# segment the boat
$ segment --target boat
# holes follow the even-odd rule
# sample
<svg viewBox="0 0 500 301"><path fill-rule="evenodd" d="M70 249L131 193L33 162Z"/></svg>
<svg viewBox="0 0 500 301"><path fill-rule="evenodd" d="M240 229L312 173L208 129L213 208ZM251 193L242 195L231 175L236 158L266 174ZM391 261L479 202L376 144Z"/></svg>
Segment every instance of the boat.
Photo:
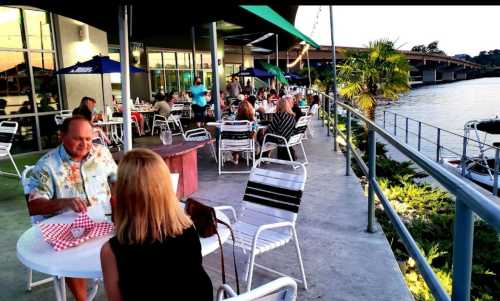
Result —
<svg viewBox="0 0 500 301"><path fill-rule="evenodd" d="M441 158L441 163L444 165L456 170L460 174L462 174L462 168L465 168L465 176L475 182L482 186L486 186L491 189L494 184L495 160L495 153L497 148L500 148L500 142L494 142L491 146L485 142L488 135L500 135L500 119L498 116L494 118L479 120L472 120L467 122L464 126L464 136L467 138L465 148L471 141L477 144L479 151L478 155L468 158L467 157L463 163L461 158L453 157L445 157ZM500 180L497 180L496 187L500 189ZM484 133L482 140L480 132Z"/></svg>

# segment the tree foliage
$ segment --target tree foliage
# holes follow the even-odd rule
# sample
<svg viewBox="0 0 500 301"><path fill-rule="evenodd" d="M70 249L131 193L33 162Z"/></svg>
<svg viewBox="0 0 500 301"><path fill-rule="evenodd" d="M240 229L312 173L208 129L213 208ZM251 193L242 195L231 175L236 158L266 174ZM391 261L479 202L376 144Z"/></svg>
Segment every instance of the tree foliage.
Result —
<svg viewBox="0 0 500 301"><path fill-rule="evenodd" d="M446 53L438 47L439 41L434 41L430 43L427 46L422 44L421 45L417 45L412 47L411 51L413 51L431 54L435 54L446 55Z"/></svg>

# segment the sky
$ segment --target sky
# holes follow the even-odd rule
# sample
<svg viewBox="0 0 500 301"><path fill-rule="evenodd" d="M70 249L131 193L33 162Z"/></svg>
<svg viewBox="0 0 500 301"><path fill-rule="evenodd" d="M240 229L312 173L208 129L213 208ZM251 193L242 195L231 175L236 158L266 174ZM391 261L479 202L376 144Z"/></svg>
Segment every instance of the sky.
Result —
<svg viewBox="0 0 500 301"><path fill-rule="evenodd" d="M478 55L481 50L500 49L500 6L333 6L334 26L334 38L336 46L345 46L362 47L367 45L369 41L385 38L396 41L396 46L403 50L410 50L413 46L422 44L426 45L435 40L439 41L438 47L449 55L461 54ZM316 20L320 6L299 6L296 17L295 26L302 32L310 37L320 45L331 45L329 7L323 5Z"/></svg>

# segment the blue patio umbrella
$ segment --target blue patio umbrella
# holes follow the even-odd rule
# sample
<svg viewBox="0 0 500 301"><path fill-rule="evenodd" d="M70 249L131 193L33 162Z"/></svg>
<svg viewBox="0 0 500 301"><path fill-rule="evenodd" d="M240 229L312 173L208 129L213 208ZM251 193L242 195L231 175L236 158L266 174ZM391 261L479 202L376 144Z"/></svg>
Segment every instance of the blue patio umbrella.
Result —
<svg viewBox="0 0 500 301"><path fill-rule="evenodd" d="M298 75L294 73L290 72L286 72L285 74L285 78L288 80L293 81L300 81L305 79L305 78Z"/></svg>
<svg viewBox="0 0 500 301"><path fill-rule="evenodd" d="M264 70L256 68L247 68L243 70L233 74L230 76L250 77L266 78L270 78L274 77L274 75Z"/></svg>
<svg viewBox="0 0 500 301"><path fill-rule="evenodd" d="M104 89L103 78L103 74L114 73L121 73L121 67L120 62L115 61L110 59L109 56L96 55L90 60L83 62L78 62L74 65L64 68L58 70L55 74L101 74L101 84L103 99L103 106L105 106ZM130 66L130 72L133 73L146 72L143 69Z"/></svg>

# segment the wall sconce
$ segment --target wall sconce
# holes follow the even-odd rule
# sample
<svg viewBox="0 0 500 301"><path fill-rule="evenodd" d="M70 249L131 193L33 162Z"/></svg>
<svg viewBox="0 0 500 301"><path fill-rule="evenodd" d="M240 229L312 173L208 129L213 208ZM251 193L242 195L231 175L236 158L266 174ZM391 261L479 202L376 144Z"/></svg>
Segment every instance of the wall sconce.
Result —
<svg viewBox="0 0 500 301"><path fill-rule="evenodd" d="M89 26L86 24L84 24L79 26L79 37L80 41L84 41L88 42L89 40Z"/></svg>

